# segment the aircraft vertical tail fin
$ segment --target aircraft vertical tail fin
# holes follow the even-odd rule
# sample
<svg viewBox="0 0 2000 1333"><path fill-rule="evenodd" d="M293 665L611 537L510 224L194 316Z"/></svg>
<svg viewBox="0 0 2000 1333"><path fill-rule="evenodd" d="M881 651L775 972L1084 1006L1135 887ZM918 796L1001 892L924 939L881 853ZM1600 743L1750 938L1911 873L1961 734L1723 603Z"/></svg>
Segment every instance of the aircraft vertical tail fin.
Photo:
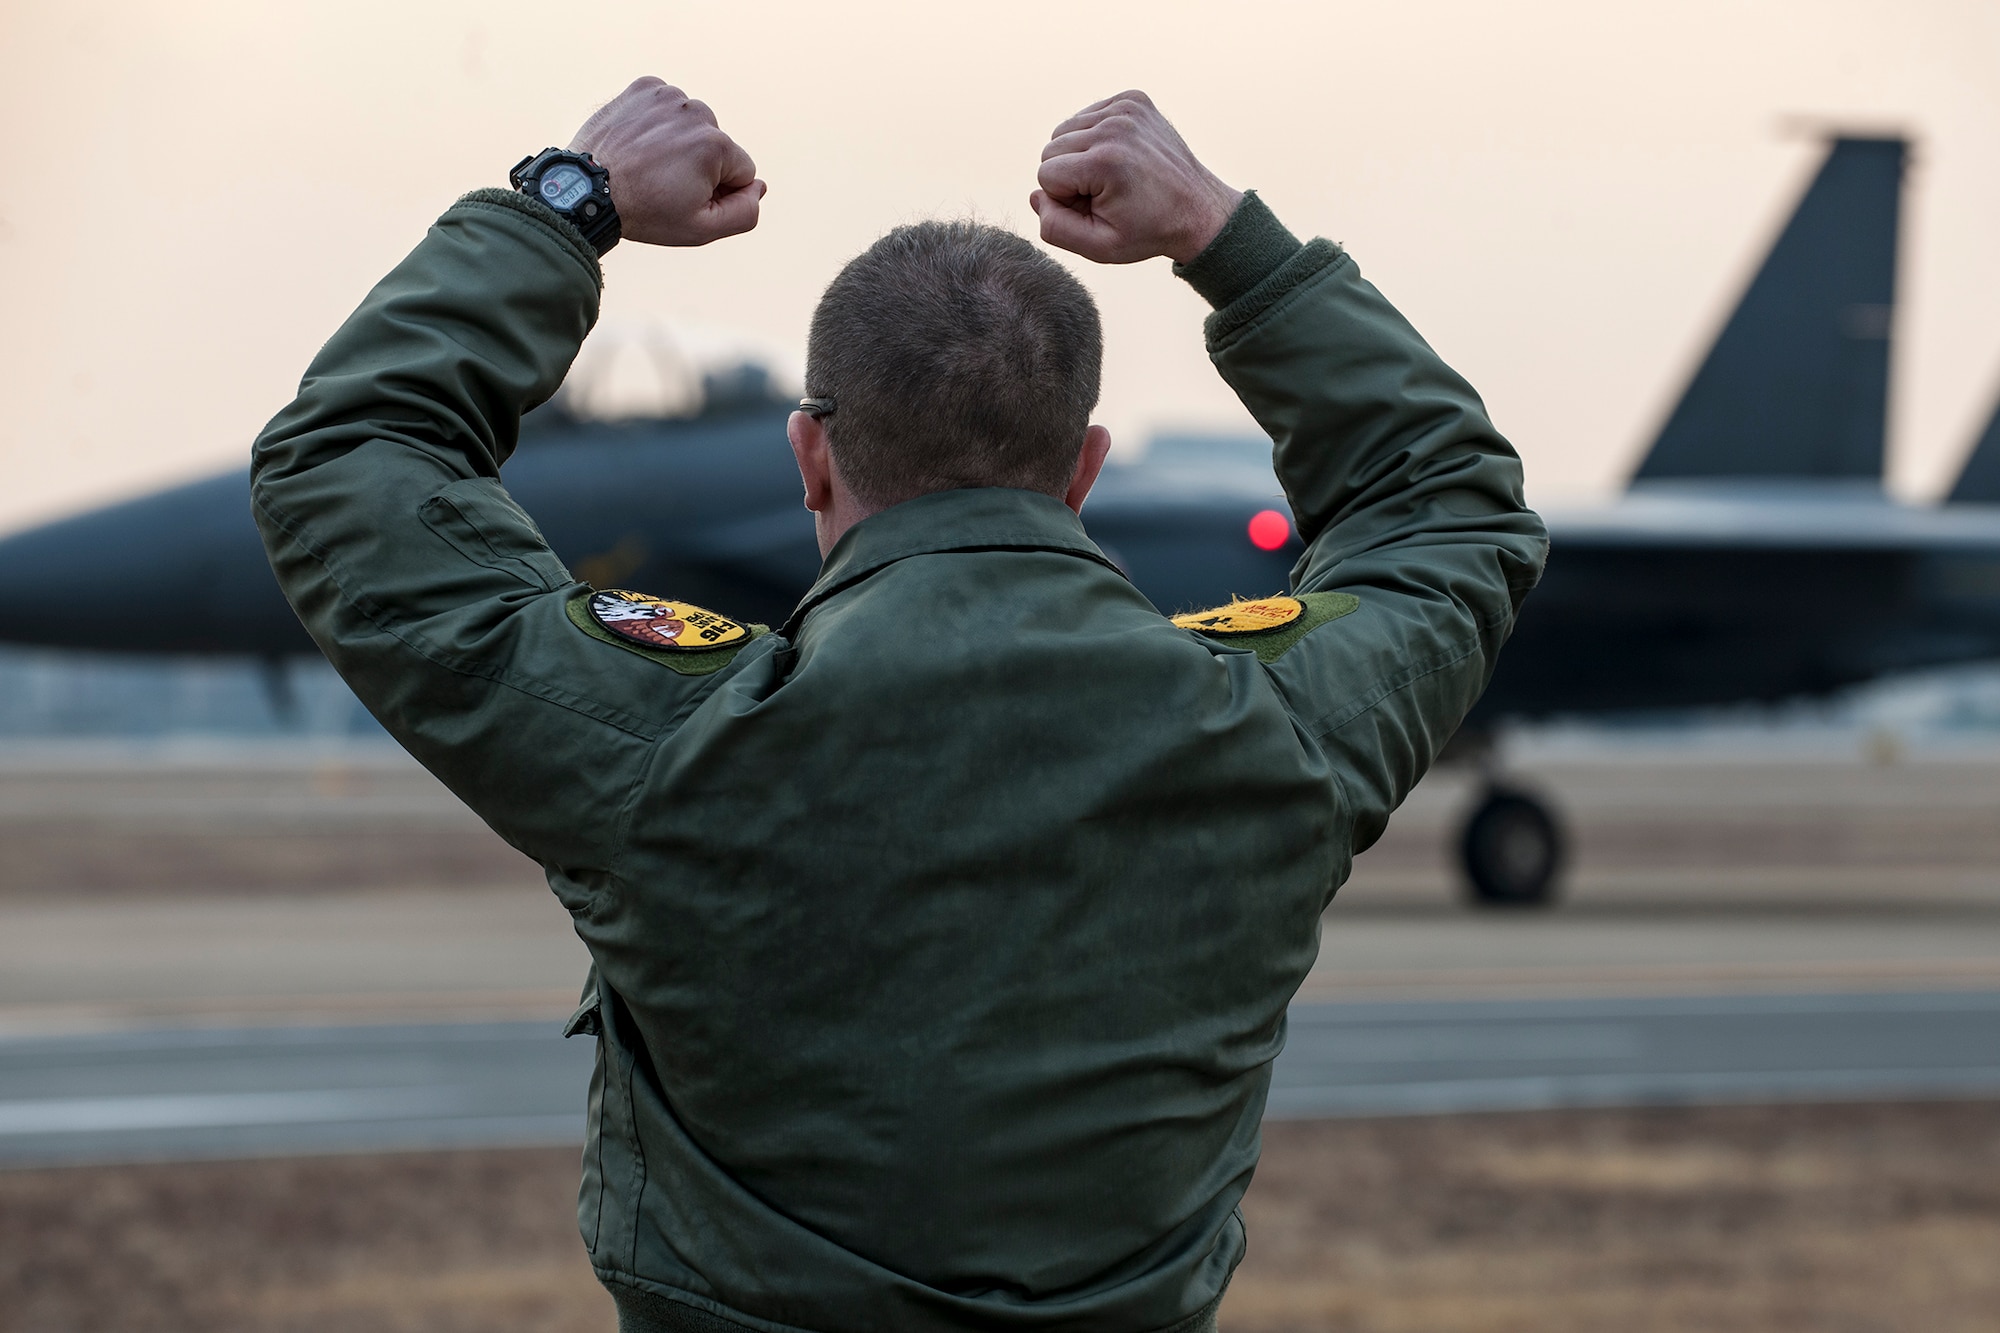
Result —
<svg viewBox="0 0 2000 1333"><path fill-rule="evenodd" d="M2000 404L1995 410L1946 499L1946 503L2000 503Z"/></svg>
<svg viewBox="0 0 2000 1333"><path fill-rule="evenodd" d="M1908 143L1902 138L1835 138L1828 155L1635 475L1634 480L1698 478L1815 478L1880 482L1883 463L1900 196Z"/></svg>

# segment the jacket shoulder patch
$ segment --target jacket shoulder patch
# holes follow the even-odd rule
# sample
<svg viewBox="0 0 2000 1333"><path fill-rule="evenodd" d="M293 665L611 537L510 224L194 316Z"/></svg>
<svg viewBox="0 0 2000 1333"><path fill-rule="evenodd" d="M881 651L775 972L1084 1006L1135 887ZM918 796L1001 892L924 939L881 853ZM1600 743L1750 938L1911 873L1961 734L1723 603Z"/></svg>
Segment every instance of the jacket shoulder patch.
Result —
<svg viewBox="0 0 2000 1333"><path fill-rule="evenodd" d="M741 623L685 602L618 589L600 590L584 587L568 597L565 608L568 619L588 636L645 657L684 675L706 675L728 665L742 648L769 632L767 626Z"/></svg>
<svg viewBox="0 0 2000 1333"><path fill-rule="evenodd" d="M1305 614L1305 605L1298 599L1287 595L1255 600L1236 599L1222 607L1174 616L1173 623L1178 627L1208 634L1230 636L1262 633L1289 625Z"/></svg>
<svg viewBox="0 0 2000 1333"><path fill-rule="evenodd" d="M1172 624L1253 651L1263 663L1272 663L1313 630L1356 611L1360 605L1359 598L1349 593L1327 592L1249 600L1237 599L1226 606L1172 617Z"/></svg>

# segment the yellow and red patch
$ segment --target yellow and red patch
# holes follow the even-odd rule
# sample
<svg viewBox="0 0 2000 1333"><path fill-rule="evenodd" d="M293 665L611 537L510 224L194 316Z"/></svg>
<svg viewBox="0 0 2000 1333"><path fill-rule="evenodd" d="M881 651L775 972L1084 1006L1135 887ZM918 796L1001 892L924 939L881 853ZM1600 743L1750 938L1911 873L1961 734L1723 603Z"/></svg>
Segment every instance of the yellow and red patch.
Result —
<svg viewBox="0 0 2000 1333"><path fill-rule="evenodd" d="M614 589L592 592L586 605L592 621L609 633L646 648L669 651L705 651L738 643L751 635L747 627L714 612L680 601L672 601L625 590Z"/></svg>
<svg viewBox="0 0 2000 1333"><path fill-rule="evenodd" d="M1172 623L1181 628L1211 635L1232 635L1253 634L1282 628L1299 619L1305 612L1304 603L1288 595L1252 600L1238 599L1222 607L1172 617Z"/></svg>

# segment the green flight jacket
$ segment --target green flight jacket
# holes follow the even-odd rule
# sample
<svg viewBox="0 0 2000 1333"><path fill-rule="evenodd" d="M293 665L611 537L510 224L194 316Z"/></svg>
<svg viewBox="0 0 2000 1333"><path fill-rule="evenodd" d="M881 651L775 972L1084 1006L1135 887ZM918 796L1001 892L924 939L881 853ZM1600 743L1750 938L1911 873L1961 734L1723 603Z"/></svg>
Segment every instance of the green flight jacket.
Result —
<svg viewBox="0 0 2000 1333"><path fill-rule="evenodd" d="M598 313L600 270L578 234L536 203L494 190L461 199L332 337L254 449L254 508L279 580L316 642L386 728L505 839L539 863L593 957L592 998L573 1025L599 1034L580 1207L582 1237L628 1328L1147 1331L1206 1327L1246 1243L1237 1205L1252 1176L1270 1070L1332 894L1476 700L1545 553L1543 525L1523 504L1520 464L1473 394L1331 243L1301 245L1253 198L1184 275L1220 306L1206 326L1213 362L1275 441L1275 464L1307 545L1293 575L1308 615L1265 636L1203 636L1164 619L1050 496L998 487L932 494L873 515L843 536L789 624L706 661L708 672L589 633L570 603L586 594L500 484L522 412L553 394Z"/></svg>

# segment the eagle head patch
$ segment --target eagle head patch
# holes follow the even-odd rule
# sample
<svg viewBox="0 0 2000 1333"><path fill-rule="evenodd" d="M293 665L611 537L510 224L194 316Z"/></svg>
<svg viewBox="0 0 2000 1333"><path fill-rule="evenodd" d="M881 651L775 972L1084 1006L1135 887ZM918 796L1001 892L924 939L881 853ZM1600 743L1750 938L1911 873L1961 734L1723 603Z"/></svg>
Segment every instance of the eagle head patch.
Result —
<svg viewBox="0 0 2000 1333"><path fill-rule="evenodd" d="M722 615L685 602L669 600L625 590L614 589L591 592L586 606L591 619L608 633L645 648L674 652L704 651L736 644L750 636L749 628Z"/></svg>

